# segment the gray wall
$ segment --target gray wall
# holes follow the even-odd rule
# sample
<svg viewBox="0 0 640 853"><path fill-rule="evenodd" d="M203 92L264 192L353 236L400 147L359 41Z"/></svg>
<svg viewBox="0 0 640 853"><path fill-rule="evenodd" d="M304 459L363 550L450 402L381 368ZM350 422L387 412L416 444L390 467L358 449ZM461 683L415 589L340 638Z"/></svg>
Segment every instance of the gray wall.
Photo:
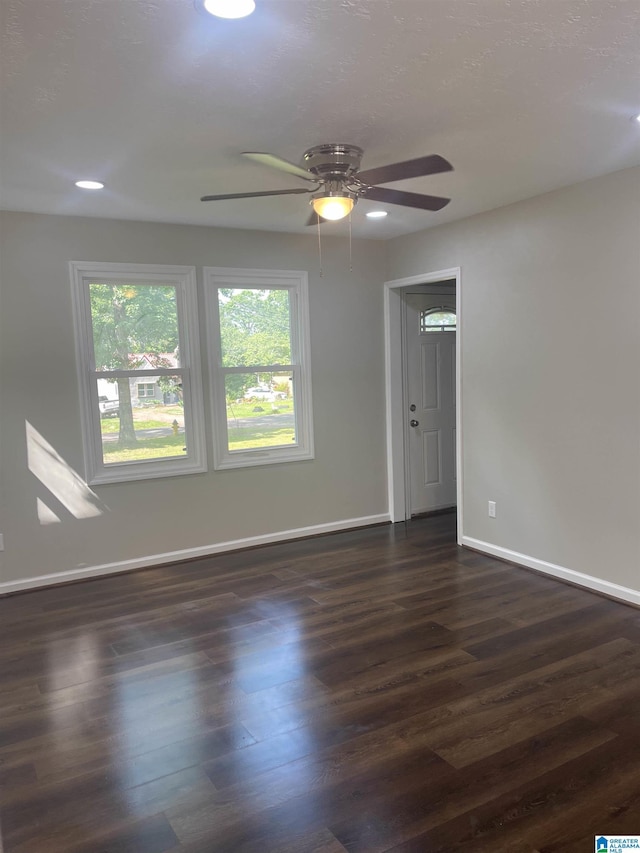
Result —
<svg viewBox="0 0 640 853"><path fill-rule="evenodd" d="M442 227L388 242L388 280L456 266L461 266L463 371L464 535L639 591L640 583L640 167L613 174ZM487 500L497 501L497 519L488 519Z"/></svg>
<svg viewBox="0 0 640 853"><path fill-rule="evenodd" d="M385 467L382 292L384 245L373 241L354 241L353 273L349 272L348 242L338 237L323 241L323 278L319 278L316 237L6 212L1 219L1 382L0 459L1 482L0 529L5 538L0 583L18 580L291 529L383 513L387 510ZM314 461L94 487L97 498L83 497L82 483L70 483L81 511L98 505L95 516L79 518L61 508L41 480L28 469L25 423L30 423L73 470L83 475L83 464L68 265L69 260L196 265L199 273L205 265L309 270L312 366L316 456ZM38 497L58 513L61 523L40 524L37 510ZM59 478L61 463L50 460Z"/></svg>
<svg viewBox="0 0 640 853"><path fill-rule="evenodd" d="M0 398L0 530L5 536L0 581L11 581L312 525L383 513L387 511L384 439L382 281L458 266L462 267L463 407L465 536L639 591L640 582L640 168L617 173L469 219L387 242L355 241L353 274L348 273L348 242L333 238L323 245L324 278L320 278L314 237L14 213L2 215L0 334L2 380ZM96 487L98 514L82 518L60 512L61 522L44 526L38 521L37 499L50 500L46 487L27 467L25 424L29 421L73 470L83 471L67 261L80 260L305 269L309 270L316 457L314 461ZM487 500L497 501L498 518L487 517ZM81 482L69 486L84 506Z"/></svg>

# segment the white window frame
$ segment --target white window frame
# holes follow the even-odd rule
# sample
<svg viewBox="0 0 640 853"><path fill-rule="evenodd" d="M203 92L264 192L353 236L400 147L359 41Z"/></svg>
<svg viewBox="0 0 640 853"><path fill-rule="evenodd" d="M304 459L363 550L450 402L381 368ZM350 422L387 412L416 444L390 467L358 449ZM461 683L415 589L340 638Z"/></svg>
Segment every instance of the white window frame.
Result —
<svg viewBox="0 0 640 853"><path fill-rule="evenodd" d="M137 398L142 399L155 398L155 382L136 382L136 388ZM145 389L141 395L140 391L141 386ZM152 393L148 394L147 391L150 387Z"/></svg>
<svg viewBox="0 0 640 853"><path fill-rule="evenodd" d="M207 468L203 397L198 326L198 316L195 268L187 266L128 264L73 261L69 263L72 291L77 367L81 408L81 417L86 480L90 485L140 480L204 472ZM176 287L176 296L181 367L108 371L109 378L127 377L144 379L149 375L181 375L184 390L186 443L190 451L183 456L104 464L96 378L106 378L107 372L96 370L94 354L89 284L96 281L111 283L120 282L172 286Z"/></svg>
<svg viewBox="0 0 640 853"><path fill-rule="evenodd" d="M308 294L308 277L305 271L285 270L241 269L221 267L204 267L204 281L211 387L214 467L218 470L314 459L310 355L310 340ZM285 289L289 291L291 334L291 365L253 365L223 368L220 329L218 292L219 288L246 289ZM293 381L296 443L291 446L254 449L229 450L227 424L225 378L230 373L268 372L275 368L292 373Z"/></svg>

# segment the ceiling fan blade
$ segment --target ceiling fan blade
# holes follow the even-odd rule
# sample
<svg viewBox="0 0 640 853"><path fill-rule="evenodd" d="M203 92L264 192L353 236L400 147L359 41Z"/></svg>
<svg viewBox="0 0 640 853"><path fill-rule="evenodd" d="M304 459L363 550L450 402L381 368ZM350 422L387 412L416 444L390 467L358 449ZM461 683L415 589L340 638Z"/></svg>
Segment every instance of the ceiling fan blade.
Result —
<svg viewBox="0 0 640 853"><path fill-rule="evenodd" d="M247 198L254 198L267 196L271 196L295 194L308 194L315 190L300 189L291 189L272 191L268 191L241 193L213 195L209 195L201 197L200 201L208 201L232 199Z"/></svg>
<svg viewBox="0 0 640 853"><path fill-rule="evenodd" d="M269 153L257 152L242 152L243 156L263 165L283 171L312 182L317 183L317 178L305 169L299 166Z"/></svg>
<svg viewBox="0 0 640 853"><path fill-rule="evenodd" d="M385 183L444 172L453 170L453 166L449 162L439 155L429 155L423 157L359 172L357 174L357 178L364 183L371 185Z"/></svg>
<svg viewBox="0 0 640 853"><path fill-rule="evenodd" d="M439 210L449 203L450 199L446 198L400 191L393 189L378 187L370 187L362 197L366 199L387 203L433 211Z"/></svg>

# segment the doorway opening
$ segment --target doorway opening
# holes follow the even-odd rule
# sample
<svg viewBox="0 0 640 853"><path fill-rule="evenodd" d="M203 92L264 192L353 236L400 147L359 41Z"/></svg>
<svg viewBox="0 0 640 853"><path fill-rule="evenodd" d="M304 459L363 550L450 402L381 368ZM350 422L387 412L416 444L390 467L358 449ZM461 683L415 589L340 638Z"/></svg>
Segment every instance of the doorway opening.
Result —
<svg viewBox="0 0 640 853"><path fill-rule="evenodd" d="M462 543L463 519L461 404L461 327L462 305L459 267L385 282L385 321L387 460L389 491L389 511L392 522L404 521L416 515L457 507L457 542Z"/></svg>

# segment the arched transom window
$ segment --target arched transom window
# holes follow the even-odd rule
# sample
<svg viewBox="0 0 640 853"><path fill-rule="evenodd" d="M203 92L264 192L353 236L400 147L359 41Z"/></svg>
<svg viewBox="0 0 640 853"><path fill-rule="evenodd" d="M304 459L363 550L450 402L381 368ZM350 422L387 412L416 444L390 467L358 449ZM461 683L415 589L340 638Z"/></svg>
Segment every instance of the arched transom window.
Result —
<svg viewBox="0 0 640 853"><path fill-rule="evenodd" d="M456 314L454 309L443 307L435 307L420 311L420 333L433 332L456 331Z"/></svg>

